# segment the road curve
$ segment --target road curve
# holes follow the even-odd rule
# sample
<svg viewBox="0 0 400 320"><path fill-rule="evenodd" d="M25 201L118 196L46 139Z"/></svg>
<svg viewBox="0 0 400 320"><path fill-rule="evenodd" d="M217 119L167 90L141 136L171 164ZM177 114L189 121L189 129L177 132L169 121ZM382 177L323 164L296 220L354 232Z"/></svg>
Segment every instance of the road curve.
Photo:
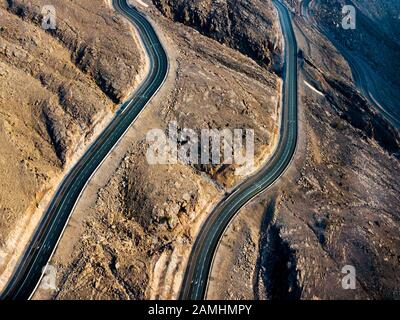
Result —
<svg viewBox="0 0 400 320"><path fill-rule="evenodd" d="M113 119L100 135L90 146L86 152L66 176L60 185L49 205L27 248L13 274L0 297L4 300L22 300L29 299L35 290L42 276L42 269L47 264L55 250L75 205L87 183L110 152L122 137L164 82L169 68L167 55L152 26L144 15L128 5L126 0L113 0L113 5L116 10L123 15L135 26L139 33L149 59L150 64L149 73L136 91L121 107Z"/></svg>
<svg viewBox="0 0 400 320"><path fill-rule="evenodd" d="M268 163L256 174L248 179L237 187L216 206L203 225L193 246L180 292L180 299L198 300L204 298L208 282L208 277L214 254L220 239L229 223L239 210L254 197L272 185L284 172L293 157L297 143L297 48L297 44L288 9L277 0L272 0L278 11L285 42L285 63L283 101L280 136L277 149Z"/></svg>
<svg viewBox="0 0 400 320"><path fill-rule="evenodd" d="M320 33L328 38L348 63L351 70L355 85L361 93L378 112L390 123L396 128L400 128L400 122L396 108L395 108L382 100L379 88L374 81L374 75L367 71L371 70L362 59L359 59L348 49L338 41L333 38L320 27L319 27L315 18L311 13L310 7L313 1L314 6L319 4L317 0L303 0L301 4L301 15L308 21L310 26ZM378 30L372 29L369 31L374 34L376 38L382 38L388 42L391 46L396 46L390 38L382 36ZM358 19L361 20L369 19L362 14ZM304 35L308 42L309 40L306 35Z"/></svg>

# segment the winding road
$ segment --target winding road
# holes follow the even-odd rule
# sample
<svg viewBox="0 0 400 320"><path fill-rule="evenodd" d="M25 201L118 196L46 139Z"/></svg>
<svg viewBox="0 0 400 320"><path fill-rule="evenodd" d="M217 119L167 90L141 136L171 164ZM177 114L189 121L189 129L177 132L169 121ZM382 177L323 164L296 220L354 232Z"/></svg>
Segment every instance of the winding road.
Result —
<svg viewBox="0 0 400 320"><path fill-rule="evenodd" d="M88 149L82 157L66 176L53 197L37 229L8 284L1 295L1 299L23 300L31 297L42 277L42 271L55 251L75 205L86 185L103 161L133 123L149 101L162 85L168 72L168 58L153 28L144 15L128 5L126 0L113 0L114 8L126 17L137 28L149 59L150 65L149 72L143 82L131 97L123 104L110 123ZM294 154L297 143L297 45L288 10L278 0L274 0L280 19L285 40L285 61L284 84L281 131L277 149L268 163L256 174L238 186L217 205L204 224L195 243L190 257L181 292L181 299L204 299L211 263L219 240L229 223L241 207L278 180L288 166Z"/></svg>
<svg viewBox="0 0 400 320"><path fill-rule="evenodd" d="M396 128L400 128L400 122L398 112L395 107L390 105L381 98L381 90L375 80L376 76L371 72L370 68L362 58L360 58L336 39L328 32L318 25L317 21L311 11L312 5L316 6L315 11L318 6L318 1L314 0L303 0L301 4L301 14L309 24L313 28L318 32L327 37L348 63L351 70L355 85L361 93L378 112L390 123ZM374 35L377 39L382 38L391 46L399 46L391 39L377 30L370 28L369 32ZM366 16L359 12L358 15L357 20L359 24L369 25L373 25ZM308 42L310 41L304 33L303 33Z"/></svg>
<svg viewBox="0 0 400 320"><path fill-rule="evenodd" d="M281 131L276 151L268 163L257 173L238 186L217 205L204 223L196 240L190 256L181 289L180 298L184 299L197 300L205 298L210 270L213 258L220 239L230 222L239 210L247 203L278 180L290 163L295 151L297 143L297 63L297 44L292 25L290 15L286 7L277 0L272 0L278 11L285 40L285 65Z"/></svg>
<svg viewBox="0 0 400 320"><path fill-rule="evenodd" d="M1 294L0 298L10 300L22 300L29 299L35 290L42 277L42 271L55 251L75 205L86 185L101 164L139 115L164 82L168 72L169 65L167 55L152 26L144 15L128 5L126 0L113 0L113 5L116 10L123 15L135 26L139 33L150 63L149 72L144 80L135 92L121 107L112 120L63 180L51 201L25 252L21 258L9 282Z"/></svg>

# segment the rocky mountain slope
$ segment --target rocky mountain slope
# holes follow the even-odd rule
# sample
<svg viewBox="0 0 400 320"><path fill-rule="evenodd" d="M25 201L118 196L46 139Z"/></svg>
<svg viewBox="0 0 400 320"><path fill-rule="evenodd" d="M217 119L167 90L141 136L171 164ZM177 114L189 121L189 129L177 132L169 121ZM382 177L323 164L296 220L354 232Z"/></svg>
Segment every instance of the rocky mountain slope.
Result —
<svg viewBox="0 0 400 320"><path fill-rule="evenodd" d="M72 162L94 135L110 118L118 103L123 100L138 82L139 73L144 67L144 61L133 37L133 31L120 17L116 16L107 3L102 1L52 1L56 11L57 30L46 30L42 28L41 8L49 3L45 1L0 1L0 147L2 151L0 157L0 272L10 266L11 256L18 260L18 250L22 250L54 187Z"/></svg>
<svg viewBox="0 0 400 320"><path fill-rule="evenodd" d="M154 21L171 58L170 74L165 86L128 133L129 139L120 145L105 163L89 186L77 208L51 263L57 268L57 291L39 289L35 298L69 299L73 298L114 299L176 298L187 260L196 232L212 206L228 188L239 181L232 176L232 166L212 168L179 164L149 166L145 158L146 145L145 134L149 129L160 128L166 131L169 121L176 121L179 128L254 128L256 135L256 154L258 165L270 155L275 144L279 109L279 79L273 71L279 71L281 46L277 16L270 1L207 1L153 0L147 8L141 7ZM241 211L228 232L217 254L208 298L315 299L398 298L399 205L397 199L400 187L396 177L398 169L399 132L380 115L355 86L349 65L330 37L312 26L306 17L301 17L300 3L294 0L289 2L298 13L295 18L300 49L299 60L300 119L299 148L293 165L280 182ZM342 267L353 264L357 273L356 290L344 290L341 285Z"/></svg>
<svg viewBox="0 0 400 320"><path fill-rule="evenodd" d="M265 161L275 147L279 124L280 79L268 69L239 51L215 41L214 37L201 34L193 28L173 21L148 2L149 7L145 9L132 1L153 20L167 50L171 65L168 80L154 100L141 115L127 135L131 137L120 145L98 173L100 182L93 181L84 195L84 201L80 203L51 263L56 266L59 273L57 279L58 292L39 290L36 296L59 299L80 298L103 299L135 299L154 298L169 299L177 297L181 280L193 241L198 229L212 207L228 189L244 177L234 175L234 165L203 166L179 164L161 165L149 165L145 157L147 145L145 134L149 129L160 128L167 132L170 121L176 121L178 128L191 128L197 132L201 129L230 129L247 128L255 130L256 167ZM276 16L272 17L271 24L276 25ZM273 39L279 39L279 34L274 34Z"/></svg>
<svg viewBox="0 0 400 320"><path fill-rule="evenodd" d="M310 3L309 10L310 17L319 27L321 31L335 46L344 56L349 63L353 73L357 73L361 69L363 86L367 88L381 105L394 117L400 119L400 110L398 103L400 96L399 90L400 84L400 77L397 71L400 69L400 63L398 59L392 59L400 53L399 31L399 3L395 1L354 1L350 4L356 9L355 22L355 29L344 30L341 26L343 17L342 7L351 3L342 0L330 1L317 0Z"/></svg>
<svg viewBox="0 0 400 320"><path fill-rule="evenodd" d="M391 125L359 91L352 77L351 69L329 34L323 34L324 29L316 28L300 8L300 2L288 1L296 12L294 18L299 46L302 51L300 57L300 120L299 147L294 163L280 182L241 210L238 217L232 224L218 252L208 297L213 298L312 299L399 299L399 258L400 239L398 233L400 208L398 198L400 187L397 177L399 166L399 131ZM356 289L346 291L342 286L342 280L345 275L341 269L348 265L354 266L356 274ZM379 70L386 62L374 47L370 52L372 61L382 61L374 66ZM335 6L318 11L312 11L314 15L331 15ZM376 4L377 16L384 16L381 4ZM356 50L352 53L363 59L364 52ZM390 61L395 59L396 54L386 51ZM232 284L232 279L237 279L238 284ZM245 253L237 248L246 247ZM371 40L364 34L365 41ZM254 231L255 224L260 232ZM236 277L239 269L241 276Z"/></svg>
<svg viewBox="0 0 400 320"><path fill-rule="evenodd" d="M262 65L267 67L274 64L279 65L280 57L280 39L277 35L279 30L272 3L258 0L226 0L220 1L204 0L200 1L196 0L153 0L153 2L162 13L167 17L175 21L183 23L194 28L203 34L212 38L219 42L239 51L253 59Z"/></svg>

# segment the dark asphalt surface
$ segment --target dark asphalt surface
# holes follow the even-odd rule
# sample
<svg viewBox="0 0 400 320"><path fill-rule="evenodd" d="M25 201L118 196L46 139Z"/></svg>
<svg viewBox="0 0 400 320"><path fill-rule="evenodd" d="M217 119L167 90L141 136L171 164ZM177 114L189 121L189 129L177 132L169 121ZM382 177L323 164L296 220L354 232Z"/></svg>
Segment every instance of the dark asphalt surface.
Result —
<svg viewBox="0 0 400 320"><path fill-rule="evenodd" d="M30 298L42 276L42 270L48 262L55 249L72 212L75 204L86 184L99 166L134 121L163 83L168 72L168 58L153 28L144 15L127 5L126 0L113 0L113 4L116 10L130 20L138 30L148 55L150 62L149 74L137 90L121 107L111 122L66 176L51 201L26 251L21 259L8 284L1 294L0 298L10 300L24 300Z"/></svg>
<svg viewBox="0 0 400 320"><path fill-rule="evenodd" d="M272 185L284 172L290 163L295 151L297 142L297 44L288 10L277 0L273 0L278 11L285 40L285 69L284 98L282 112L282 122L280 136L277 149L270 161L256 174L248 179L229 194L217 205L205 222L196 240L189 259L188 265L181 288L180 299L191 300L204 299L208 282L208 278L213 256L219 241L229 223L239 210L254 197Z"/></svg>

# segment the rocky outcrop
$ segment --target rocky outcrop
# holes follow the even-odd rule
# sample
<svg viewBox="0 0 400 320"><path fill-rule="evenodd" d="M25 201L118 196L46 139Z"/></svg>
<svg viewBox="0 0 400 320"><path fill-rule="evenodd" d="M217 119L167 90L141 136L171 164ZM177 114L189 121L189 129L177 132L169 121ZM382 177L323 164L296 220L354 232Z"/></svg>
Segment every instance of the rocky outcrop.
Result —
<svg viewBox="0 0 400 320"><path fill-rule="evenodd" d="M279 67L280 59L280 45L279 26L277 22L277 16L271 2L255 0L229 0L219 1L205 0L201 1L193 0L152 0L158 9L167 17L175 21L183 23L194 28L203 34L237 50L248 56L264 66L270 67L274 65Z"/></svg>
<svg viewBox="0 0 400 320"><path fill-rule="evenodd" d="M400 65L399 60L392 58L399 54L400 50L399 34L400 30L398 20L399 4L395 1L384 2L380 1L361 1L355 0L351 2L340 0L330 1L318 0L309 3L308 11L310 23L314 22L320 31L336 48L344 57L350 65L357 86L362 90L364 95L370 92L376 101L395 118L399 119L400 115L398 104L399 98L400 76L398 72ZM342 23L344 16L341 9L346 5L352 5L355 9L355 29L342 29Z"/></svg>
<svg viewBox="0 0 400 320"><path fill-rule="evenodd" d="M155 7L150 5L146 12L155 23L170 58L170 73L167 81L159 93L137 120L129 134L129 146L117 152L123 160L108 159L118 167L112 170L105 168L109 176L101 189L94 185L94 193L89 197L95 199L94 204L82 207L72 215L78 220L79 235L75 233L74 223L70 224L51 263L58 267L60 275L57 280L60 290L56 292L44 292L47 297L59 299L77 298L98 299L141 299L148 298L173 299L178 297L180 283L193 242L199 228L214 204L221 198L224 192L242 180L245 176L235 175L235 166L221 163L214 166L179 163L175 164L150 164L145 157L148 146L145 136L149 129L158 128L167 134L170 123L175 122L178 130L189 128L198 133L203 129L253 129L255 133L255 169L265 161L276 145L279 129L280 95L280 81L274 73L240 52L199 33L193 28L172 21L161 14ZM99 174L106 175L100 167ZM82 198L90 196L85 193Z"/></svg>
<svg viewBox="0 0 400 320"><path fill-rule="evenodd" d="M303 66L308 77L313 79L315 83L318 83L318 88L326 94L326 98L341 118L349 123L355 128L360 130L360 134L366 139L368 138L373 139L391 154L393 154L398 157L400 148L400 132L380 114L374 107L355 87L356 86L343 77L338 77L327 72L323 72L318 68L310 61L311 57L305 59ZM336 128L339 126L333 122L332 126Z"/></svg>
<svg viewBox="0 0 400 320"><path fill-rule="evenodd" d="M400 208L397 200L400 190L397 172L400 168L399 153L399 131L382 116L371 101L365 97L354 81L348 64L332 33L359 44L352 52L353 58L363 60L367 51L374 72L382 73L396 57L395 51L390 52L384 43L381 56L378 47L367 48L357 35L353 37L335 25L344 2L314 0L310 16L300 6L300 1L287 1L296 13L294 17L301 52L299 56L300 74L299 88L300 118L299 144L295 159L286 174L272 188L244 207L230 226L217 254L219 261L228 260L213 267L208 297L212 299L236 298L287 299L399 299L399 258L400 238L398 233ZM246 230L254 226L254 216L258 217L257 233L252 232L257 254L248 251L244 257L240 250ZM368 1L369 16L383 16L391 2ZM348 266L355 267L356 282L354 289L347 289L341 285ZM374 27L370 24L368 33L363 31L363 41L373 40L368 35ZM245 265L244 274L237 276L238 265ZM231 285L232 279L240 280L237 288ZM354 1L366 15L368 10L362 7L358 1ZM271 202L274 214L269 216ZM377 26L373 32L382 32ZM381 87L385 87L386 83L380 82ZM391 11L398 5L393 3ZM398 81L393 77L392 84Z"/></svg>
<svg viewBox="0 0 400 320"><path fill-rule="evenodd" d="M22 243L18 234L28 238L29 230L25 230L26 224L35 212L42 210L45 205L42 201L52 190L77 153L81 151L94 135L94 131L103 126L121 100L130 92L138 80L139 71L143 69L144 61L132 35L132 30L111 9L107 3L101 0L91 1L52 1L56 11L57 30L44 30L41 25L42 20L41 9L47 1L0 1L0 151L0 178L1 182L0 199L0 255L0 272L9 259L8 253Z"/></svg>
<svg viewBox="0 0 400 320"><path fill-rule="evenodd" d="M120 17L116 16L107 5L106 1L97 1L96 5L83 4L73 1L67 8L63 1L55 1L51 4L56 8L56 17L57 27L54 31L49 28L48 32L64 46L71 53L71 58L75 65L92 78L105 94L115 103L120 103L126 97L136 80L136 76L141 68L141 59L135 44L130 36L131 31ZM41 1L33 2L22 0L8 1L8 9L25 20L29 20L40 26L42 19L41 8L48 3ZM85 17L84 24L81 17Z"/></svg>

